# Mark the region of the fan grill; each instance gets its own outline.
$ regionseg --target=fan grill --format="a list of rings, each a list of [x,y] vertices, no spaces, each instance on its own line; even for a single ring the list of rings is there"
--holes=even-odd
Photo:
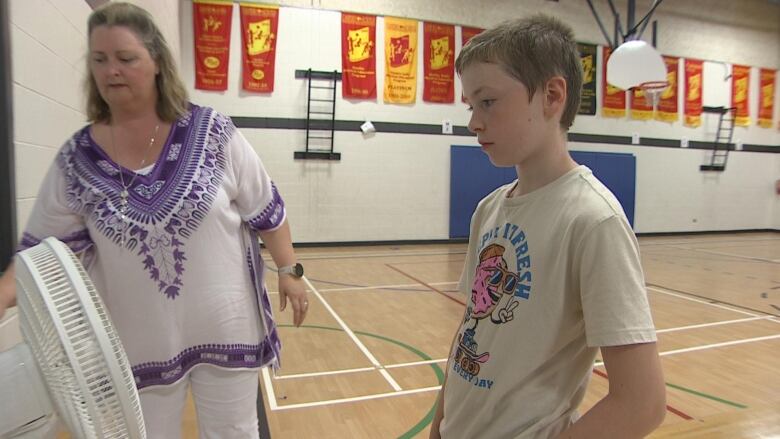
[[[78,259],[64,244],[50,238],[39,245],[20,253],[16,272],[22,288],[18,289],[21,329],[35,357],[58,412],[76,437],[91,438],[144,438],[145,434],[140,407],[133,377],[120,341],[98,294]]]

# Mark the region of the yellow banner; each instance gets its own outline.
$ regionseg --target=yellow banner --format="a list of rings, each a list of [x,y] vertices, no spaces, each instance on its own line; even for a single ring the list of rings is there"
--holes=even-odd
[[[416,98],[417,72],[418,22],[414,20],[385,17],[385,66],[384,103],[396,103],[407,104],[414,103]]]

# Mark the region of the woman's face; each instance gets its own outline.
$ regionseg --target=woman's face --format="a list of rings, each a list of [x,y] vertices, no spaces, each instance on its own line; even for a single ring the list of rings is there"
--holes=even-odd
[[[91,33],[89,39],[90,53],[90,70],[101,96],[111,107],[122,106],[134,106],[148,101],[157,102],[155,78],[159,72],[159,68],[142,42],[134,32],[125,26],[97,26]]]

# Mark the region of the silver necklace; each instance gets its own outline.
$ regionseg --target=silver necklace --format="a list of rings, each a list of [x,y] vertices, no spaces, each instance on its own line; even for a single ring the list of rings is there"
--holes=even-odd
[[[138,172],[133,171],[133,176],[129,182],[125,184],[123,173],[123,167],[119,162],[119,157],[115,142],[113,125],[109,124],[109,128],[111,140],[112,150],[115,158],[115,162],[118,168],[120,180],[122,187],[120,194],[120,204],[118,208],[119,218],[121,222],[121,247],[125,249],[126,241],[126,231],[129,220],[127,216],[129,208],[129,190],[132,186],[138,176]],[[159,129],[159,123],[157,123],[146,151],[145,152],[139,170],[143,169],[156,137]]]

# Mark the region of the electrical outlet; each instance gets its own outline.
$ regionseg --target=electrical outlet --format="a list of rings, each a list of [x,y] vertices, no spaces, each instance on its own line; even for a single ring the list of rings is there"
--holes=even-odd
[[[743,150],[743,142],[741,139],[737,139],[735,143],[735,150],[739,151]]]
[[[453,134],[453,128],[452,121],[448,120],[443,120],[442,123],[442,134]]]
[[[683,148],[688,148],[689,146],[689,139],[686,137],[682,137],[680,141],[680,146]]]
[[[640,143],[640,137],[638,133],[632,133],[632,144],[637,145]]]

